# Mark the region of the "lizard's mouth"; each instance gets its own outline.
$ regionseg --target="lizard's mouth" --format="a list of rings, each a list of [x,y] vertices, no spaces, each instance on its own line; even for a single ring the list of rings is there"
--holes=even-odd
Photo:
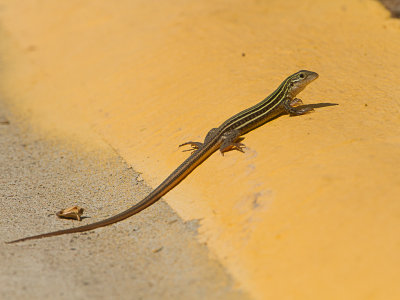
[[[310,72],[307,77],[307,80],[309,83],[313,81],[319,77],[318,73],[314,72]]]

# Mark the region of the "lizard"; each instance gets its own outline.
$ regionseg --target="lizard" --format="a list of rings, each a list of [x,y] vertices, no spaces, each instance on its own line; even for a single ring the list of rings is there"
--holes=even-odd
[[[132,216],[152,205],[176,186],[192,172],[196,168],[215,152],[218,150],[223,154],[228,151],[235,150],[242,152],[245,146],[241,141],[243,135],[263,125],[267,122],[285,113],[294,116],[302,115],[314,110],[310,107],[302,106],[303,101],[295,97],[309,84],[320,76],[317,73],[305,70],[301,70],[291,75],[284,80],[275,91],[260,102],[234,115],[221,124],[219,127],[211,129],[207,134],[203,143],[190,141],[179,145],[179,147],[188,145],[192,148],[184,151],[192,151],[191,155],[181,164],[158,186],[143,199],[126,210],[120,213],[100,221],[77,227],[55,231],[23,238],[7,242],[5,243],[13,243],[42,238],[87,231],[116,223]]]

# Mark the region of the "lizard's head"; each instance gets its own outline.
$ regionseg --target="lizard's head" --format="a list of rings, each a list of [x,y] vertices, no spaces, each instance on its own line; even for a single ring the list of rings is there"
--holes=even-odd
[[[302,70],[292,75],[287,78],[288,90],[288,95],[293,98],[299,93],[311,82],[318,78],[319,75],[317,73],[305,70]]]

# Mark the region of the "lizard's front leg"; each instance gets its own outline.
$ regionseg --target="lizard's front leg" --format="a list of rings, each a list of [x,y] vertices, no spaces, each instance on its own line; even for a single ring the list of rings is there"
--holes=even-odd
[[[314,110],[310,107],[295,107],[302,104],[302,102],[301,100],[296,98],[294,99],[287,98],[284,102],[283,105],[286,112],[292,116],[296,116],[305,114]]]
[[[301,99],[297,98],[293,99],[290,99],[289,105],[292,107],[296,107],[302,105],[303,105],[303,103]]]

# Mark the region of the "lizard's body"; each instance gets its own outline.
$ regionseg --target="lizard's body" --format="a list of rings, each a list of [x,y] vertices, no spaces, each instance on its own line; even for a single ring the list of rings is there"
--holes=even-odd
[[[260,126],[279,115],[285,113],[292,115],[302,115],[312,110],[312,108],[304,107],[297,108],[296,106],[302,101],[294,97],[304,89],[307,85],[318,77],[318,73],[302,70],[290,76],[269,96],[259,103],[235,115],[227,120],[218,127],[210,130],[205,139],[204,143],[194,142],[189,142],[181,145],[191,145],[193,153],[155,189],[145,198],[130,208],[116,215],[101,221],[78,227],[61,230],[23,238],[8,243],[13,243],[32,239],[36,239],[72,233],[82,232],[109,225],[118,222],[131,216],[143,210],[157,201],[177,185],[198,166],[218,149],[223,153],[233,149],[241,151],[244,145],[240,143],[241,136]]]

